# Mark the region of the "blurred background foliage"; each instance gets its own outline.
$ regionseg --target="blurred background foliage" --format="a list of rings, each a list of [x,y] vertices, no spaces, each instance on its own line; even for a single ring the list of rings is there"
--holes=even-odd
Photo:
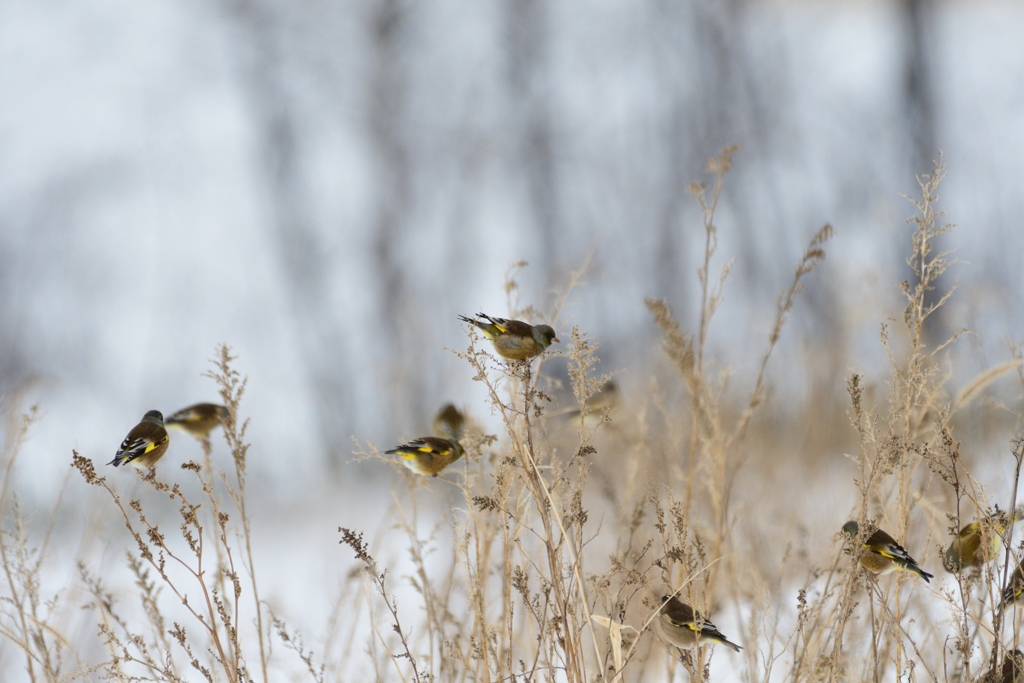
[[[129,428],[151,407],[169,411],[215,396],[203,373],[216,342],[230,343],[251,380],[246,408],[253,418],[254,470],[301,477],[326,470],[357,480],[379,471],[370,464],[347,467],[354,435],[388,446],[428,431],[432,413],[445,401],[482,406],[468,369],[443,348],[467,344],[456,314],[509,313],[503,284],[509,264],[522,260],[520,303],[547,313],[557,289],[594,249],[585,280],[555,325],[560,334],[576,323],[601,343],[602,370],[626,369],[618,379],[626,397],[641,392],[664,367],[644,297],[666,298],[690,331],[700,310],[695,273],[704,254],[699,208],[685,189],[703,176],[707,158],[731,143],[740,146],[717,215],[721,243],[711,270],[736,259],[710,342],[743,377],[759,361],[778,295],[812,235],[827,221],[837,228],[827,259],[799,300],[769,370],[779,432],[829,431],[845,419],[845,380],[851,371],[885,367],[878,323],[902,311],[896,282],[911,275],[904,261],[912,206],[898,195],[918,195],[914,174],[929,172],[942,149],[949,170],[940,204],[961,227],[944,243],[966,262],[942,282],[962,289],[936,320],[935,339],[966,323],[978,334],[960,345],[966,361],[955,366],[964,379],[1007,358],[1005,339],[1024,339],[1022,287],[1024,142],[1024,7],[1011,2],[660,0],[554,3],[537,0],[148,2],[61,3],[4,0],[0,13],[0,390],[42,405],[44,421],[26,448],[36,466],[20,484],[27,493],[62,481],[71,447],[105,463]],[[806,415],[835,406],[835,421],[807,424]]]

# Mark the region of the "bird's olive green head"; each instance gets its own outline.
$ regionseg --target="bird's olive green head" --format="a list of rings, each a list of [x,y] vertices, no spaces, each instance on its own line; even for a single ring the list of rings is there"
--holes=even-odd
[[[438,413],[436,417],[437,420],[443,420],[453,424],[458,423],[463,421],[463,417],[456,406],[452,403],[449,402],[444,405]]]
[[[1024,521],[1024,507],[1017,509],[1014,514],[1013,519],[1013,523],[1017,523],[1023,521]]]
[[[851,520],[842,526],[842,531],[851,538],[856,538],[859,532],[859,525],[857,521]]]
[[[162,425],[163,419],[162,412],[155,410],[150,410],[143,416],[143,421],[155,422]]]
[[[449,439],[449,442],[453,445],[456,455],[455,460],[461,459],[465,453],[464,449],[460,443],[454,439]]]
[[[547,325],[538,325],[533,328],[532,333],[535,341],[544,349],[548,348],[553,343],[560,343],[553,328]]]
[[[448,403],[438,412],[434,419],[434,430],[437,436],[446,438],[459,439],[464,432],[465,424],[465,419],[463,415],[454,404]]]

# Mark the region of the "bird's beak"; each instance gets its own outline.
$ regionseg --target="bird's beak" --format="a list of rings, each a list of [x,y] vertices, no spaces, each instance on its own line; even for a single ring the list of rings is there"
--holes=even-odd
[[[552,343],[560,343],[560,341],[557,337],[553,337],[552,339]]]

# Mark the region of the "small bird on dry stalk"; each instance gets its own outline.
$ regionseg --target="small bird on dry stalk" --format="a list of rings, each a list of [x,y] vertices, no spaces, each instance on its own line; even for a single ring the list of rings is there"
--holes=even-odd
[[[460,319],[477,327],[490,339],[499,355],[512,360],[527,360],[538,356],[553,343],[561,343],[552,327],[545,325],[531,325],[522,321],[494,318],[482,313],[477,313],[477,320],[460,315]]]
[[[888,534],[880,529],[876,529],[874,533],[864,542],[862,547],[866,550],[860,560],[860,564],[875,575],[881,575],[897,570],[909,571],[929,582],[933,575],[922,570],[914,559]],[[842,529],[851,540],[856,540],[859,532],[859,524],[855,521],[851,520],[844,525]]]
[[[435,417],[433,425],[435,436],[457,440],[461,438],[464,432],[465,426],[465,417],[454,404],[448,403],[442,407]]]
[[[1019,649],[1012,652],[1007,652],[1004,656],[1002,664],[992,668],[977,680],[987,683],[1024,683],[1024,654]]]
[[[688,605],[682,602],[675,597],[666,595],[662,597],[662,604],[659,615],[655,620],[656,627],[666,641],[681,649],[692,649],[705,641],[718,642],[738,652],[742,648],[728,640],[711,621],[703,618]]]
[[[126,463],[130,463],[140,469],[149,469],[151,475],[155,472],[155,465],[165,453],[169,444],[169,437],[164,425],[162,415],[159,411],[151,410],[146,413],[143,418],[128,434],[123,441],[113,460],[107,463],[116,467]]]
[[[587,399],[586,404],[587,414],[585,421],[603,419],[606,412],[610,414],[615,411],[619,403],[620,396],[617,384],[614,380],[608,380],[601,388]],[[582,413],[580,410],[573,410],[565,414],[571,420],[579,420]]]
[[[1003,592],[1001,603],[1003,607],[1011,603],[1019,601],[1024,593],[1024,565],[1018,564],[1016,569],[1012,574],[1006,587]]]
[[[964,526],[945,552],[943,558],[944,568],[952,574],[960,570],[980,565],[998,556],[1003,547],[1002,536],[1008,527],[1024,519],[1024,507],[1015,512],[1008,525],[1002,520],[992,520],[992,524],[987,528],[979,521]],[[987,536],[987,543],[983,543]]]
[[[174,427],[182,429],[193,436],[202,443],[204,450],[208,453],[210,449],[210,442],[209,435],[212,430],[221,425],[227,425],[231,418],[229,409],[224,406],[211,403],[198,403],[179,410],[167,417],[164,423],[167,427]]]
[[[457,440],[428,436],[416,439],[393,449],[386,451],[386,454],[399,454],[405,461],[405,466],[418,474],[436,476],[449,465],[456,461],[464,455],[464,449]]]

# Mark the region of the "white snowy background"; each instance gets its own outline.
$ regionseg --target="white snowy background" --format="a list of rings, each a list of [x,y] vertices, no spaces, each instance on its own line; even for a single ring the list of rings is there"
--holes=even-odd
[[[948,169],[940,206],[958,226],[943,242],[963,261],[945,282],[961,289],[943,324],[976,330],[963,375],[1007,359],[1005,339],[1024,341],[1024,3],[994,0],[915,2],[533,0],[351,1],[309,3],[1,0],[0,5],[0,390],[24,406],[37,402],[43,415],[24,446],[12,481],[26,508],[45,517],[68,472],[72,448],[104,464],[143,412],[215,399],[215,384],[202,376],[218,342],[230,344],[249,383],[242,414],[251,418],[250,482],[266,503],[254,516],[269,558],[317,545],[332,551],[338,525],[376,528],[393,473],[379,463],[350,464],[353,436],[387,447],[428,431],[432,413],[447,400],[485,410],[469,369],[443,347],[465,348],[459,313],[508,314],[503,284],[508,265],[523,259],[522,302],[548,313],[554,292],[594,248],[589,274],[558,322],[563,341],[575,323],[601,343],[602,370],[622,369],[626,395],[645,386],[659,340],[642,298],[666,296],[685,325],[696,326],[698,267],[704,245],[699,213],[685,187],[703,176],[706,159],[731,143],[740,146],[718,216],[720,260],[737,259],[711,342],[736,365],[756,362],[771,320],[777,296],[817,228],[830,221],[838,232],[792,318],[772,367],[774,392],[800,397],[804,378],[785,361],[827,344],[839,387],[848,371],[885,368],[877,325],[902,311],[894,284],[906,277],[908,196],[942,149]],[[269,562],[270,598],[304,600],[288,564]],[[339,571],[336,558],[304,567],[314,584]],[[196,457],[199,447],[179,437],[166,458]],[[83,506],[82,483],[73,476],[64,495]],[[8,652],[1,661],[15,680],[21,666]]]

